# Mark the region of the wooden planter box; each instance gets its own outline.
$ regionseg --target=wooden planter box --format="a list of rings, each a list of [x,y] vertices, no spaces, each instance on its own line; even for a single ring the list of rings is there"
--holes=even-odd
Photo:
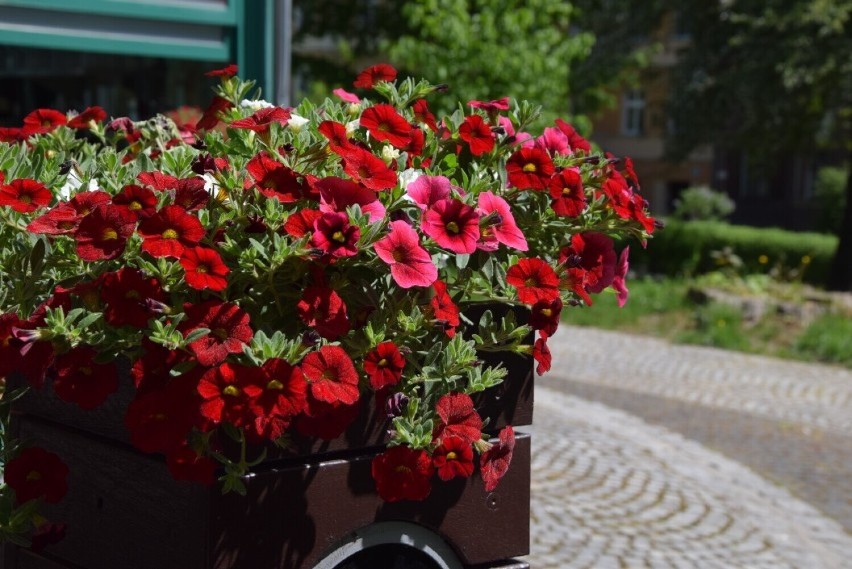
[[[297,439],[295,451],[274,456],[244,479],[248,495],[223,494],[217,489],[172,479],[161,456],[140,453],[129,444],[122,413],[134,390],[126,373],[118,393],[99,409],[87,412],[55,399],[49,390],[28,393],[17,406],[14,427],[19,437],[59,454],[70,468],[68,493],[62,503],[43,507],[47,519],[67,523],[67,537],[40,556],[9,546],[0,559],[0,567],[7,569],[268,569],[310,568],[361,536],[364,545],[394,542],[393,532],[415,527],[449,549],[464,568],[521,568],[529,565],[510,559],[529,553],[530,436],[518,434],[511,468],[494,492],[486,493],[480,476],[444,483],[437,479],[426,502],[385,503],[376,493],[370,471],[371,459],[382,450],[387,425],[384,417],[376,416],[372,402],[364,402],[362,415],[339,439],[329,442],[311,439]],[[506,381],[476,402],[493,433],[508,423],[517,426],[532,424],[533,375],[531,358],[512,356],[500,360],[511,371]],[[493,354],[483,354],[483,360],[495,361]],[[384,528],[378,536],[370,528]]]

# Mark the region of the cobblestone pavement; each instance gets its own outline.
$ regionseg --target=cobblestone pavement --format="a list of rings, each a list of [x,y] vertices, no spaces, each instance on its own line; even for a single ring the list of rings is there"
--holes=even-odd
[[[680,567],[841,569],[852,566],[852,537],[838,522],[851,505],[852,453],[852,374],[836,368],[807,365],[692,347],[674,346],[653,339],[567,327],[551,341],[555,368],[538,382],[533,443],[532,553],[528,560],[534,568]],[[796,484],[833,489],[839,483],[840,491],[814,497],[797,491]],[[823,513],[834,502],[842,502],[833,519]],[[589,400],[595,399],[628,409],[632,415]],[[819,461],[840,454],[826,469]],[[761,471],[761,477],[741,462]]]

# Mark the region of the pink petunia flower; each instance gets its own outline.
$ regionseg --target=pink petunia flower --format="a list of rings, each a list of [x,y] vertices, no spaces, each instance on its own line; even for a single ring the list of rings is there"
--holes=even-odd
[[[453,252],[463,254],[469,254],[475,251],[480,236],[479,221],[478,216],[473,208],[456,199],[444,199],[437,202],[423,214],[422,225],[423,232],[430,237],[440,246]]]
[[[495,223],[481,230],[483,240],[479,244],[480,249],[488,251],[496,250],[498,242],[510,247],[522,251],[528,251],[528,244],[523,234],[516,224],[509,205],[504,199],[490,192],[484,192],[478,195],[478,209],[482,218],[492,215],[496,218]]]
[[[401,287],[406,289],[416,286],[429,286],[438,278],[437,269],[433,263],[430,254],[420,245],[418,233],[409,225],[404,220],[390,222],[391,232],[373,245],[378,257],[390,265],[391,274],[395,282]]]
[[[406,191],[409,197],[413,199],[421,210],[425,210],[430,207],[438,201],[450,198],[452,185],[449,179],[443,176],[434,176],[422,175],[409,184]]]

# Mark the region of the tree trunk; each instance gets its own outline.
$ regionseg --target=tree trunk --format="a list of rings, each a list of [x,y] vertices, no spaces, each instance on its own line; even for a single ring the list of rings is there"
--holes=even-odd
[[[845,192],[846,203],[843,217],[840,228],[837,250],[834,256],[827,286],[830,290],[841,291],[852,291],[852,150],[847,157],[847,178]]]

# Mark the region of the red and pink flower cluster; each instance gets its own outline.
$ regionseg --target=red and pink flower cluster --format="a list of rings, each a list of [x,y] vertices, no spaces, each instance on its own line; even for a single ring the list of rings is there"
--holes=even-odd
[[[0,377],[22,376],[37,390],[49,381],[57,398],[85,409],[95,409],[114,393],[122,380],[115,359],[128,357],[136,395],[126,408],[125,425],[139,450],[164,454],[175,477],[214,483],[230,436],[245,447],[285,441],[288,435],[333,439],[341,435],[373,397],[390,419],[389,448],[372,463],[378,493],[388,501],[425,499],[434,481],[481,474],[486,490],[493,490],[509,467],[514,443],[513,427],[487,432],[470,396],[482,374],[476,349],[503,350],[532,355],[541,374],[551,367],[547,341],[557,332],[564,305],[592,304],[592,296],[611,287],[620,305],[627,300],[628,249],[616,252],[613,237],[630,234],[644,240],[655,229],[630,161],[599,155],[571,126],[560,120],[536,138],[523,131],[533,118],[508,99],[468,102],[468,112],[437,118],[425,99],[436,88],[424,82],[396,81],[396,70],[381,64],[363,71],[353,85],[386,97],[379,104],[340,89],[334,92],[340,100],[288,109],[241,98],[248,88],[231,67],[211,73],[221,82],[213,102],[196,123],[150,131],[125,118],[102,125],[107,115],[96,108],[72,117],[44,108],[26,117],[23,128],[0,131],[0,140],[26,146],[43,161],[55,129],[90,129],[103,148],[77,141],[76,185],[64,196],[69,174],[28,166],[0,173],[1,261],[12,263],[15,247],[41,245],[43,270],[0,282],[10,292],[0,304]],[[538,331],[534,346],[522,344],[523,333],[490,346],[463,315],[470,304],[494,299],[527,308],[529,316],[522,329]],[[20,497],[60,497],[58,478],[37,488],[12,484]],[[118,138],[130,143],[116,166],[112,144]],[[493,385],[503,378],[498,369],[488,371]]]

